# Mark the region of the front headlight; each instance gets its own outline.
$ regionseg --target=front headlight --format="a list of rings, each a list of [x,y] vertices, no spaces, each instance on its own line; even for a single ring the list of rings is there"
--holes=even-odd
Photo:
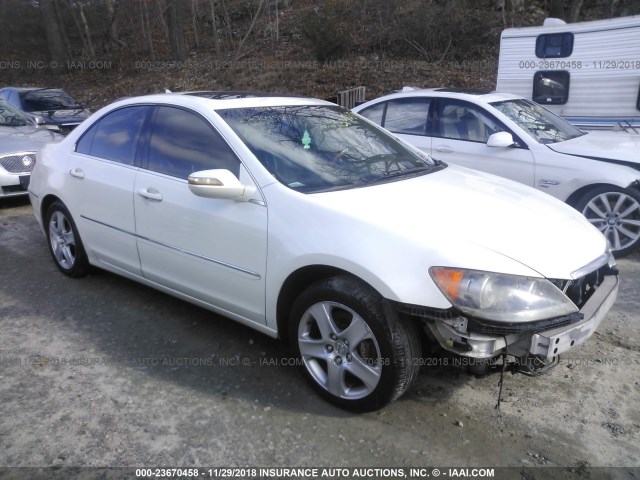
[[[475,317],[495,321],[514,322],[527,322],[553,318],[570,314],[579,310],[556,286],[546,279],[447,267],[432,267],[429,272],[436,285],[449,301],[461,311]]]

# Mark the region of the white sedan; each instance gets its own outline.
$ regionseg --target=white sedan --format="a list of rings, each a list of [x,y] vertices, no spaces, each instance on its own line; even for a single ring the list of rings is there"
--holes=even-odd
[[[100,110],[58,144],[46,147],[38,158],[30,186],[30,198],[58,269],[77,278],[94,266],[114,272],[236,320],[270,336],[288,339],[306,377],[322,396],[343,407],[364,410],[378,409],[402,395],[418,372],[423,341],[432,342],[469,361],[504,358],[540,371],[555,362],[561,353],[586,341],[610,308],[619,289],[617,272],[605,238],[579,213],[551,197],[505,179],[441,164],[351,112],[326,102],[305,98],[204,98],[192,95],[167,94],[122,100]]]
[[[479,94],[443,89],[414,89],[406,87],[401,92],[381,97],[358,106],[354,110],[435,158],[447,162],[502,176],[541,190],[569,204],[584,214],[608,238],[617,257],[625,255],[640,247],[640,136],[621,132],[583,132],[538,104],[515,95],[501,93]]]

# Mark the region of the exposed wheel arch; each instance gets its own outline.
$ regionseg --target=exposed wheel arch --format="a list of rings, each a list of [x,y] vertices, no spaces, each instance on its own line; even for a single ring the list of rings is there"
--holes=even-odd
[[[64,204],[61,199],[54,195],[48,193],[43,199],[40,206],[40,217],[43,221],[43,224],[47,213],[50,207],[54,202],[58,201]]]
[[[278,337],[286,342],[288,341],[288,326],[290,310],[298,296],[310,285],[320,280],[339,275],[349,275],[368,285],[364,280],[346,271],[339,268],[325,265],[308,265],[297,270],[291,273],[283,283],[278,296],[276,311],[277,313],[277,321]]]

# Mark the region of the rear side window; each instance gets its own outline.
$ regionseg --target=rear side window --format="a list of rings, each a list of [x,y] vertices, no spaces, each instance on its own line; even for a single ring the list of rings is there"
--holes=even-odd
[[[160,106],[153,122],[153,129],[150,137],[148,157],[148,169],[157,172],[185,179],[193,172],[211,169],[228,169],[238,177],[240,168],[240,161],[219,133],[203,118],[195,113],[178,108],[165,106]]]
[[[153,107],[145,106],[133,106],[123,108],[110,113],[98,120],[81,138],[76,146],[76,152],[133,166],[140,136],[145,120]]]
[[[570,83],[570,73],[567,71],[539,71],[534,74],[532,99],[536,102],[542,104],[566,104],[568,100]]]
[[[536,40],[536,56],[539,58],[564,58],[568,57],[572,54],[574,39],[574,35],[568,31],[563,33],[549,34],[539,35]]]
[[[407,98],[392,100],[388,102],[384,119],[384,127],[388,130],[394,133],[416,135],[426,135],[427,121],[430,103],[430,98]]]
[[[381,102],[377,104],[367,108],[358,113],[366,118],[379,125],[382,125],[386,102]]]

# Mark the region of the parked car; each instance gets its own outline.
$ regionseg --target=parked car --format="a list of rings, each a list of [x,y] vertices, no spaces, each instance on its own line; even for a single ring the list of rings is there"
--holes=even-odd
[[[28,88],[6,87],[0,90],[0,98],[6,101],[31,116],[38,122],[53,130],[65,135],[78,125],[89,116],[90,112],[87,108],[62,89],[48,88]]]
[[[506,179],[446,165],[401,142],[377,126],[332,103],[306,98],[245,98],[211,99],[193,95],[167,94],[121,100],[97,112],[62,141],[41,151],[31,180],[30,199],[56,265],[64,274],[79,278],[95,265],[211,310],[271,336],[288,339],[308,380],[322,396],[343,407],[366,410],[381,408],[407,390],[420,365],[422,340],[435,343],[467,360],[490,359],[506,354],[519,359],[537,358],[547,365],[563,352],[586,341],[612,305],[618,290],[617,272],[605,238],[576,211],[549,196]]]
[[[506,177],[545,192],[569,204],[585,215],[610,240],[615,256],[620,257],[636,250],[640,244],[640,136],[617,132],[583,132],[538,104],[515,95],[502,93],[483,94],[443,89],[405,89],[401,92],[384,96],[352,109],[439,160]]]
[[[53,132],[39,128],[33,121],[4,101],[0,100],[0,198],[12,196],[26,195],[31,172],[36,160],[35,153],[47,143],[56,141],[61,137]]]

